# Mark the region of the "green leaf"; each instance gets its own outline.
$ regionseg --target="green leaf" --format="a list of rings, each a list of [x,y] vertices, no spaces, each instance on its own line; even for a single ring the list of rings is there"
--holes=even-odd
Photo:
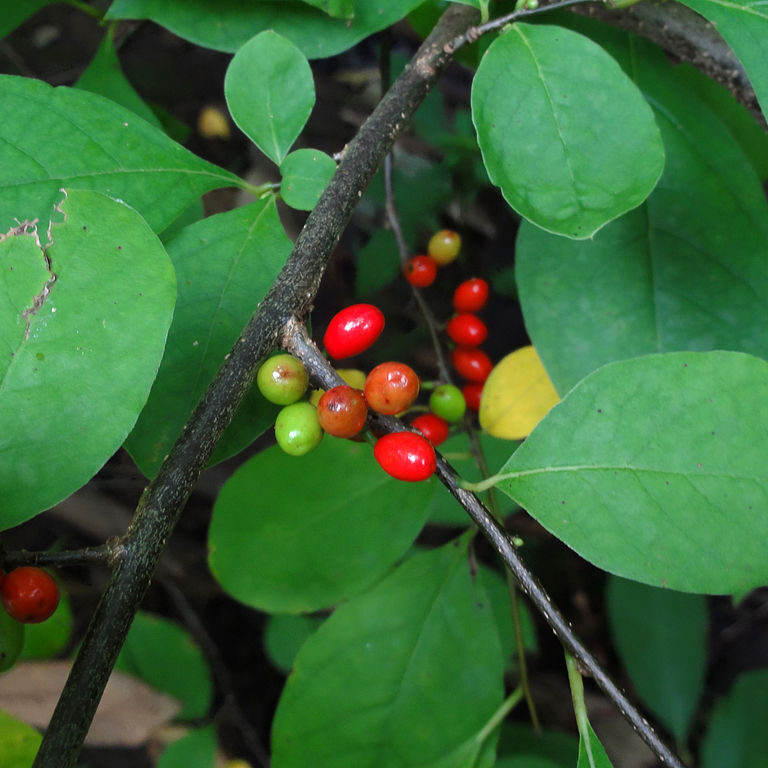
[[[17,27],[26,19],[34,14],[40,9],[57,1],[58,0],[14,0],[13,4],[7,4],[2,10],[2,15],[0,15],[0,38],[5,37]]]
[[[60,598],[56,611],[46,621],[36,624],[29,624],[25,626],[25,640],[20,659],[45,659],[54,657],[63,651],[69,644],[72,637],[74,622],[69,597],[65,590],[60,589]]]
[[[177,717],[181,719],[201,718],[207,714],[211,702],[212,690],[212,681],[207,663],[200,649],[186,631],[172,621],[140,611],[135,617],[115,666],[117,670],[136,676],[158,690],[167,693],[180,701],[183,706]]]
[[[312,210],[336,170],[336,164],[332,157],[318,150],[306,149],[299,149],[287,155],[281,164],[280,171],[282,175],[281,190],[281,195],[286,204],[293,208],[300,210]]]
[[[317,449],[300,458],[290,457],[274,446],[252,458],[231,477],[217,497],[209,533],[209,567],[227,592],[243,603],[270,612],[299,613],[330,607],[370,586],[406,552],[424,525],[427,502],[437,481],[409,484],[390,479],[375,463],[369,445],[327,437]],[[255,567],[243,567],[247,563],[259,564]]]
[[[764,114],[768,117],[768,75],[765,64],[765,41],[768,37],[768,12],[761,0],[682,0],[683,4],[689,7],[714,24],[718,32],[730,46],[742,64],[749,78]]]
[[[609,621],[616,648],[639,697],[666,725],[679,743],[685,743],[703,689],[707,658],[707,635],[708,619],[706,597],[651,587],[635,582],[614,577],[608,580],[606,597]]]
[[[609,572],[646,583],[684,591],[727,594],[768,583],[764,541],[768,540],[768,474],[764,425],[768,420],[768,362],[747,355],[719,351],[648,356],[603,366],[578,384],[543,420],[502,469],[498,488],[513,498],[550,531],[586,559]]]
[[[58,208],[63,219],[50,228],[52,243],[41,250],[34,234],[13,235],[0,242],[0,397],[0,483],[0,529],[15,525],[50,507],[86,483],[125,440],[145,402],[159,366],[175,301],[175,281],[172,266],[155,234],[132,208],[93,191],[71,191]]]
[[[100,96],[76,89],[61,87],[55,89],[38,80],[0,75],[0,98],[3,104],[3,118],[0,122],[0,210],[4,211],[0,227],[4,230],[14,225],[16,219],[48,221],[53,204],[59,199],[61,187],[95,189],[123,201],[137,209],[156,231],[161,231],[195,199],[211,189],[240,184],[236,176],[198,158],[128,110]]]
[[[505,199],[515,210],[541,228],[576,239],[588,238],[610,221],[639,205],[654,188],[664,165],[664,150],[652,113],[636,87],[604,49],[579,34],[560,27],[517,24],[493,43],[481,61],[472,85],[472,112],[483,157],[491,181],[500,187]]]
[[[331,768],[354,766],[358,768],[451,766],[462,768],[472,764],[447,759],[458,749],[477,736],[502,702],[502,669],[498,638],[483,586],[472,577],[467,559],[467,538],[409,559],[378,585],[339,608],[301,648],[276,712],[272,734],[274,768],[315,765]]]
[[[157,768],[214,768],[216,761],[217,736],[215,727],[211,725],[207,727],[193,730],[178,740],[169,745],[163,752],[157,763]]]
[[[630,40],[635,74],[657,110],[659,124],[665,143],[668,160],[660,183],[644,205],[605,227],[590,241],[574,242],[551,236],[524,222],[519,231],[516,252],[516,272],[526,327],[558,391],[563,394],[588,373],[608,362],[649,353],[689,349],[729,349],[768,357],[768,335],[764,332],[768,295],[768,205],[753,167],[720,117],[683,82],[658,50],[637,40]]]
[[[0,710],[0,744],[2,744],[2,751],[3,768],[30,768],[38,751],[42,738],[39,732],[25,723]]]
[[[354,17],[354,5],[353,0],[303,0],[304,2],[321,10],[330,16],[351,19]]]
[[[224,86],[226,101],[235,124],[271,159],[279,166],[308,119],[315,101],[315,91],[312,73],[305,56],[292,42],[271,30],[256,35],[238,50],[227,69]]]
[[[768,719],[768,670],[761,669],[744,673],[737,679],[728,695],[717,702],[702,744],[701,761],[702,768],[765,768],[768,764],[768,730],[764,727]]]
[[[208,0],[114,0],[106,15],[106,19],[150,19],[167,28],[175,34],[199,45],[233,53],[259,32],[270,29],[292,41],[309,58],[323,58],[343,52],[370,35],[394,24],[424,0],[352,0],[352,18],[333,18],[320,9],[311,7],[305,3],[280,0],[254,2],[250,0],[218,0],[216,4],[216,23],[211,23],[211,7]]]
[[[387,286],[401,275],[401,265],[398,254],[397,245],[394,235],[390,230],[378,229],[372,235],[369,241],[359,250],[358,255],[357,269],[355,275],[355,295],[362,297],[373,293]]]
[[[587,723],[587,738],[580,738],[577,768],[614,768],[607,755],[603,746],[589,723]]]
[[[179,296],[162,363],[147,403],[125,446],[147,477],[153,477],[205,390],[287,258],[291,245],[280,223],[273,198],[266,198],[250,205],[210,217],[187,227],[168,243],[168,252],[176,270]],[[266,401],[254,387],[247,395],[215,451],[212,462],[222,461],[243,449],[274,422],[277,409]]]
[[[499,746],[500,759],[496,768],[529,768],[529,764],[523,761],[532,757],[530,768],[539,768],[533,760],[542,762],[541,768],[573,768],[573,762],[578,756],[578,739],[570,733],[552,730],[534,731],[530,724],[507,721],[502,725]]]
[[[269,617],[264,632],[264,642],[265,650],[270,660],[277,668],[286,673],[290,671],[296,655],[304,642],[322,623],[322,619],[315,616],[293,615],[276,614]]]
[[[124,75],[114,46],[113,33],[113,28],[110,28],[85,71],[81,75],[74,87],[103,96],[130,110],[159,129],[163,128],[160,122],[152,110],[142,99]]]

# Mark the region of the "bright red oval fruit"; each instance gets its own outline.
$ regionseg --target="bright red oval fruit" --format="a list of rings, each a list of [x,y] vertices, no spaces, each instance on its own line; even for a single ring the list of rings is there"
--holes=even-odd
[[[471,410],[475,412],[479,411],[480,404],[484,383],[467,383],[462,388],[462,392],[464,396],[467,407]]]
[[[385,319],[383,314],[376,306],[369,304],[356,304],[345,308],[335,315],[331,320],[323,338],[324,345],[330,356],[335,359],[343,359],[361,353],[370,347],[380,335],[385,325]]]
[[[480,318],[473,314],[469,313],[462,313],[456,315],[449,320],[446,327],[446,333],[453,342],[461,346],[473,347],[481,344],[486,340],[488,333],[486,325]]]
[[[418,255],[408,259],[403,269],[406,280],[412,285],[416,287],[426,287],[432,284],[436,278],[438,266],[436,262],[430,257],[425,255]]]
[[[374,456],[384,471],[397,479],[409,482],[416,482],[425,480],[432,476],[436,469],[436,455],[433,447],[429,441],[423,437],[412,432],[397,432],[384,435],[377,442],[374,447]]]
[[[482,383],[487,379],[493,367],[493,364],[487,354],[481,350],[473,347],[458,346],[452,352],[452,362],[457,372],[465,379],[471,382]]]
[[[2,603],[9,616],[21,623],[39,623],[49,618],[57,608],[59,600],[59,591],[55,580],[46,572],[39,568],[31,566],[24,566],[13,569],[5,577],[2,584]]]
[[[453,301],[454,308],[457,313],[470,313],[477,312],[484,307],[487,302],[489,295],[489,285],[483,278],[472,278],[461,283],[454,292]]]
[[[449,425],[446,420],[432,413],[424,413],[415,418],[411,423],[414,428],[418,429],[433,446],[437,446],[443,443],[447,439],[449,432]]]

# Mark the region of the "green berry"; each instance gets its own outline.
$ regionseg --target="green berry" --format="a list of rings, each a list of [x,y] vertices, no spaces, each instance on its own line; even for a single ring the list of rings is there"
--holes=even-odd
[[[430,409],[433,413],[449,422],[457,422],[461,420],[464,414],[466,407],[466,401],[460,389],[452,384],[443,384],[434,389],[430,397],[429,404]]]
[[[288,405],[296,402],[303,396],[307,389],[308,383],[308,375],[304,366],[300,361],[289,354],[278,354],[267,359],[259,368],[256,379],[258,388],[264,397],[271,402],[280,405]]]
[[[308,402],[304,401],[285,406],[278,414],[275,424],[275,436],[278,444],[286,454],[294,456],[301,456],[313,450],[320,442],[323,436],[323,431],[319,422],[315,406]]]
[[[9,616],[5,611],[0,608],[0,672],[4,672],[13,666],[20,654],[23,647],[25,630],[24,625]]]

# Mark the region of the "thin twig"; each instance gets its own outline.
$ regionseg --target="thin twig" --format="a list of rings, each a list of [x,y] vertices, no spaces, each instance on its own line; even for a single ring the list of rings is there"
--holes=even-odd
[[[16,550],[2,553],[0,561],[4,570],[8,570],[21,566],[53,567],[54,568],[95,564],[103,564],[111,567],[123,555],[123,547],[118,539],[113,539],[101,545],[76,550],[54,551],[40,551]]]
[[[590,674],[608,697],[663,763],[675,768],[684,768],[683,764],[659,737],[637,709],[619,689],[575,634],[565,618],[553,604],[549,596],[521,559],[509,534],[475,495],[460,486],[458,475],[448,462],[438,454],[436,475],[464,508],[486,538],[496,550],[522,590],[541,613],[565,648],[575,657],[581,667]],[[283,341],[287,349],[302,361],[318,380],[330,383],[335,379],[335,374],[301,324],[294,321],[287,326]],[[407,426],[395,417],[371,414],[368,422],[378,433],[408,430]]]

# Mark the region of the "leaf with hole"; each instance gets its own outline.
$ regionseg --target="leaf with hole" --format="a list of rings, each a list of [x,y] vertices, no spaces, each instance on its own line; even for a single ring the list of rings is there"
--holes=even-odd
[[[39,232],[44,252],[32,234],[9,236],[0,243],[0,339],[0,453],[4,457],[0,465],[0,529],[15,525],[50,507],[86,483],[122,444],[144,405],[159,365],[174,307],[176,288],[172,265],[156,235],[134,209],[93,191],[71,191],[59,206],[58,220],[50,229],[52,243],[46,246],[44,230]]]
[[[520,504],[544,526],[588,561],[610,572],[645,583],[690,592],[727,594],[768,583],[764,543],[768,538],[768,473],[765,425],[768,421],[768,362],[742,353],[717,352],[653,355],[606,365],[583,380],[550,412],[503,467],[497,487]]]
[[[589,238],[608,222],[641,204],[657,183],[664,164],[664,150],[653,115],[638,89],[605,50],[585,37],[562,27],[516,24],[493,43],[483,57],[473,81],[471,98],[473,119],[485,165],[492,182],[501,188],[503,196],[518,213],[543,229],[575,239]]]

